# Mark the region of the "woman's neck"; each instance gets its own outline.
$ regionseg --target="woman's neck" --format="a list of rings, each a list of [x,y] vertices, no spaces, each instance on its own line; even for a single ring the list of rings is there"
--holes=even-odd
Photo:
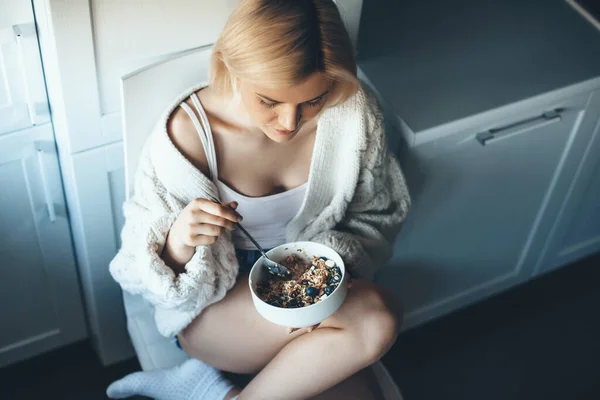
[[[264,135],[261,129],[257,128],[252,122],[242,103],[234,97],[217,94],[209,85],[197,92],[197,93],[204,109],[207,113],[214,120],[214,124],[231,133],[248,137],[250,133],[255,139],[261,139]]]
[[[283,144],[273,142],[264,132],[253,123],[240,100],[229,96],[223,96],[217,93],[208,86],[196,92],[210,120],[212,132],[225,132],[249,140],[263,142],[265,146],[274,145],[279,147]],[[305,123],[293,139],[288,142],[283,143],[293,147],[298,141],[302,141],[315,133],[320,115]]]

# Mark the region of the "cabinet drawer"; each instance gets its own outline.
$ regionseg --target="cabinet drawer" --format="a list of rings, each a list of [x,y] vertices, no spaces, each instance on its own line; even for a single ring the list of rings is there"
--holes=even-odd
[[[564,99],[531,106],[524,105],[509,115],[501,118],[494,118],[474,124],[467,129],[454,132],[450,131],[432,140],[417,146],[413,150],[421,157],[429,158],[435,157],[439,154],[463,149],[471,143],[474,149],[486,146],[495,146],[497,142],[514,139],[518,141],[522,139],[518,136],[534,135],[538,132],[542,132],[546,129],[558,129],[565,132],[564,127],[568,125],[574,126],[581,113],[586,108],[590,95],[586,94]]]

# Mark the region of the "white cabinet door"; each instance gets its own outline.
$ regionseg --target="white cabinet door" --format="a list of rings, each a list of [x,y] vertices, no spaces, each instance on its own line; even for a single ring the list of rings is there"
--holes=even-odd
[[[90,325],[92,340],[103,363],[109,364],[134,356],[127,332],[121,289],[109,273],[109,264],[120,246],[120,234],[124,221],[122,205],[125,200],[125,179],[123,147],[120,142],[77,154],[72,157],[72,163],[66,174],[71,175],[73,185],[72,189],[77,203],[77,211],[73,218],[74,239],[77,249],[78,264],[86,300],[87,314]]]
[[[0,367],[86,337],[86,332],[70,233],[51,124],[0,136],[0,251],[0,326]]]
[[[34,20],[34,16],[30,2],[17,0],[3,0],[1,8],[2,12],[0,19],[0,134],[26,128],[35,125],[43,124],[49,121],[46,93]]]
[[[393,282],[392,286],[402,298],[407,312],[406,325],[413,325],[441,315],[509,287],[530,277],[535,263],[528,257],[538,254],[539,221],[545,213],[548,198],[553,195],[556,178],[573,139],[578,133],[579,123],[587,104],[589,94],[552,102],[540,108],[525,107],[504,121],[497,121],[484,128],[469,129],[428,142],[406,152],[405,167],[408,183],[413,195],[413,207],[396,242],[395,253],[391,265],[380,272],[377,279],[384,284]]]

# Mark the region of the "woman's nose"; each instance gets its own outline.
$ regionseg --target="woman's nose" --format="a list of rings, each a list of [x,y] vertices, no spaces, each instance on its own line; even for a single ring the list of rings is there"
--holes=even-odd
[[[281,110],[279,116],[278,121],[282,128],[290,131],[294,131],[296,129],[301,116],[300,108],[292,105],[285,105]]]

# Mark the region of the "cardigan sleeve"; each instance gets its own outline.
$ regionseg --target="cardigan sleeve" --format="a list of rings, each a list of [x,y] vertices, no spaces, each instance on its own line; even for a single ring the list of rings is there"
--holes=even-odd
[[[110,264],[110,271],[113,277],[125,290],[135,294],[140,294],[160,310],[169,309],[192,316],[198,315],[203,308],[223,298],[227,290],[234,286],[238,266],[230,240],[224,234],[215,244],[208,246],[198,246],[192,258],[185,266],[185,272],[177,274],[162,260],[161,255],[171,226],[185,205],[169,193],[157,177],[146,148],[142,155],[135,179],[134,194],[124,205],[125,224],[121,234],[122,246]]]
[[[355,191],[343,217],[333,229],[321,232],[311,239],[331,247],[341,255],[351,275],[358,278],[372,279],[377,268],[389,260],[392,254],[393,242],[402,222],[409,211],[411,200],[402,171],[395,157],[389,152],[385,137],[382,116],[374,100],[368,103],[375,105],[368,111],[366,126],[367,142],[361,156],[360,170]]]

